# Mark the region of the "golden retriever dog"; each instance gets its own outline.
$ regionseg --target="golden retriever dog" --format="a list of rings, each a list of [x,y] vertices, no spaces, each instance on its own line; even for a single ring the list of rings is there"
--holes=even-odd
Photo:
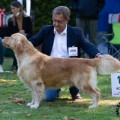
[[[34,47],[31,42],[29,42],[25,36],[19,33],[15,33],[9,37],[5,37],[3,40],[3,45],[10,48],[14,51],[18,64],[18,69],[17,74],[22,81],[31,89],[32,93],[32,99],[31,103],[26,104],[32,108],[38,108],[44,94],[44,93],[45,88],[60,88],[67,85],[71,86],[73,85],[77,87],[81,91],[88,93],[92,96],[93,102],[89,107],[90,108],[96,107],[98,104],[100,95],[100,91],[97,87],[97,74],[102,74],[100,75],[109,74],[120,70],[120,62],[116,59],[109,55],[103,55],[102,59],[98,58],[91,59],[79,58],[54,58],[41,53],[35,48]]]

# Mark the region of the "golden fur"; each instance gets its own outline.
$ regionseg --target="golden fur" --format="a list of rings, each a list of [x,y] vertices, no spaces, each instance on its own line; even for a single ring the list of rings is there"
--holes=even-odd
[[[17,59],[18,65],[18,69],[17,73],[19,77],[32,91],[32,101],[33,102],[26,104],[32,108],[38,108],[43,96],[45,87],[46,88],[60,88],[67,85],[74,85],[79,89],[84,92],[89,93],[92,97],[93,101],[92,105],[89,106],[89,108],[96,107],[98,104],[99,99],[100,95],[100,91],[97,87],[97,73],[100,74],[108,74],[120,70],[120,62],[116,59],[109,55],[103,55],[102,59],[98,58],[91,59],[79,58],[53,58],[44,54],[43,54],[36,49],[34,47],[27,39],[26,37],[19,33],[15,33],[10,37],[5,37],[3,41],[4,46],[11,48],[14,52]]]

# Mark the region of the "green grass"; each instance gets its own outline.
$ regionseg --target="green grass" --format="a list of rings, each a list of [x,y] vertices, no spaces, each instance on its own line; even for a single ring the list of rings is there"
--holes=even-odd
[[[70,96],[68,89],[68,87],[62,89],[61,93],[60,94],[60,99],[54,102],[43,102],[41,103],[39,108],[37,109],[31,109],[25,105],[31,101],[31,93],[18,78],[16,74],[10,73],[0,73],[0,120],[68,120],[64,118],[66,117],[70,120],[120,120],[120,116],[116,116],[116,105],[120,102],[120,98],[113,98],[111,94],[111,85],[110,76],[98,76],[98,86],[101,90],[101,96],[98,108],[90,109],[87,108],[92,101],[91,100],[90,96],[83,93],[80,95],[84,98],[79,102],[72,102]],[[12,63],[12,59],[10,58],[5,58],[5,60],[3,66],[4,70],[9,70]],[[25,104],[16,104],[12,102],[15,98],[21,98],[25,100]]]

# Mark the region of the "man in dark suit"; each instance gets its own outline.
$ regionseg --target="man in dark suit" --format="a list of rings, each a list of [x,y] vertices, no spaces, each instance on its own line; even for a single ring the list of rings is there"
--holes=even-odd
[[[42,52],[45,54],[49,55],[53,57],[66,58],[77,57],[81,57],[80,49],[82,48],[89,56],[93,58],[99,56],[100,56],[100,54],[99,52],[93,44],[89,42],[90,41],[86,39],[82,31],[82,29],[76,27],[72,27],[68,25],[68,23],[70,19],[70,11],[68,7],[64,6],[58,6],[60,7],[56,7],[53,11],[52,19],[53,23],[52,25],[47,25],[43,26],[39,32],[28,40],[31,41],[34,46],[38,46],[38,45],[42,44]],[[73,100],[80,99],[80,95],[78,89],[74,87],[70,87],[70,92]],[[49,92],[49,94],[53,94],[51,93]]]

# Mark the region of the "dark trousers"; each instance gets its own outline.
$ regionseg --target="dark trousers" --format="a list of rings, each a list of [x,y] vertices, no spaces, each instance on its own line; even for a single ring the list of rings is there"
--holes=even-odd
[[[4,57],[5,52],[5,48],[2,44],[2,38],[0,36],[0,64],[2,65]]]
[[[12,68],[13,66],[14,68],[12,69],[16,69],[17,71],[18,68],[17,61],[14,55],[13,60]]]
[[[69,88],[69,93],[70,91],[71,96],[75,96],[79,93],[79,89],[74,86],[73,86]]]
[[[69,91],[72,97],[74,97],[79,93],[79,89],[74,86],[70,87],[69,86]],[[61,89],[59,89],[58,88],[57,93],[59,97],[59,91],[60,93]]]
[[[89,42],[91,42],[95,45],[97,45],[97,20],[86,19],[76,18],[76,26],[82,28],[85,36],[91,41]]]

